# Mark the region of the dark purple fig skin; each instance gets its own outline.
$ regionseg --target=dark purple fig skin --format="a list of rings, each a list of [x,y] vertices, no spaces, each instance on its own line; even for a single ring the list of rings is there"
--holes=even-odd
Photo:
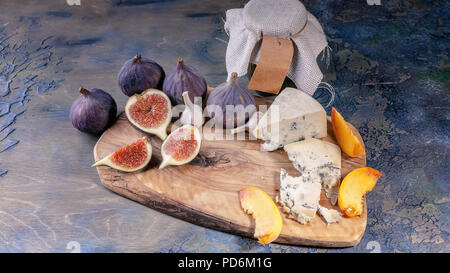
[[[164,81],[163,88],[162,90],[169,96],[173,105],[184,104],[182,93],[188,90],[189,97],[193,103],[194,101],[194,97],[202,97],[202,99],[205,99],[207,91],[207,86],[206,81],[194,67],[185,64],[181,56],[178,60],[177,66],[169,72]]]
[[[94,134],[100,134],[109,127],[115,119],[117,112],[117,106],[112,96],[103,90],[94,88],[90,91],[84,88],[80,88],[81,95],[75,100],[71,107],[69,117],[74,127],[83,132]]]
[[[243,119],[238,120],[238,116],[235,112],[234,120],[231,124],[235,127],[243,125],[249,118],[256,109],[256,105],[255,98],[247,88],[243,87],[238,84],[237,73],[233,73],[230,81],[221,84],[211,91],[208,97],[206,105],[210,117],[215,120],[215,124],[218,125],[222,124],[224,128],[227,126],[226,119],[226,105],[234,105],[232,106],[243,105],[246,109],[249,105],[253,106],[252,111],[245,113],[245,120]],[[217,120],[220,116],[219,114],[216,118],[216,115],[214,107],[210,108],[212,106],[219,106],[223,113],[223,120]]]
[[[133,58],[125,62],[118,74],[118,82],[119,86],[124,94],[128,96],[131,96],[135,94],[139,94],[145,90],[151,88],[155,88],[161,90],[165,77],[165,73],[162,67],[158,64],[152,60],[145,58],[138,54]]]

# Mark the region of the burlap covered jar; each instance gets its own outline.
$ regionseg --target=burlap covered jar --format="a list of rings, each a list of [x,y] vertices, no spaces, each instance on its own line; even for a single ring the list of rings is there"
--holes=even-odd
[[[318,55],[325,49],[329,50],[326,37],[320,24],[316,18],[306,10],[303,4],[297,0],[251,0],[243,8],[227,10],[226,15],[225,30],[229,37],[226,54],[226,66],[229,78],[234,71],[240,76],[247,75],[252,64],[258,64],[257,70],[250,81],[249,88],[258,70],[260,57],[264,55],[264,66],[261,70],[263,74],[259,74],[259,81],[256,86],[264,88],[273,78],[280,78],[283,73],[288,78],[299,88],[312,96],[323,79],[323,74],[316,60]],[[271,91],[256,89],[262,91],[276,94],[279,90]],[[285,43],[285,48],[280,44]],[[289,50],[294,51],[289,54]],[[279,63],[288,61],[288,63]]]

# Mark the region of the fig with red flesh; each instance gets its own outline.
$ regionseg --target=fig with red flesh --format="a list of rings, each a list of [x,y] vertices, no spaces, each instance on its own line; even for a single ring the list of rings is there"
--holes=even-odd
[[[160,170],[167,166],[172,165],[182,165],[188,163],[194,159],[198,155],[201,145],[201,134],[199,130],[195,126],[189,125],[185,125],[172,132],[166,139],[163,143],[161,147],[161,152],[163,160],[159,168]]]
[[[130,96],[140,93],[147,89],[152,88],[161,89],[165,77],[165,73],[162,67],[158,64],[152,60],[142,57],[139,53],[135,57],[125,62],[120,71],[118,75],[118,84],[122,91],[125,95]]]
[[[80,88],[81,95],[74,101],[71,107],[69,117],[74,127],[83,132],[94,134],[100,134],[116,119],[117,109],[116,103],[110,94],[100,89],[94,88],[90,91],[84,88]]]
[[[169,96],[173,105],[181,104],[185,103],[182,94],[187,91],[189,95],[189,99],[193,102],[195,101],[195,97],[201,97],[203,100],[206,96],[207,90],[207,86],[206,81],[194,67],[187,65],[180,56],[176,67],[170,71],[164,81],[162,90]]]
[[[103,166],[101,165],[108,166],[115,169],[126,172],[132,172],[140,170],[146,166],[150,162],[152,154],[152,147],[147,138],[148,137],[143,137],[134,142],[123,147],[117,150],[111,154],[93,164],[92,167]]]
[[[129,98],[125,106],[125,112],[128,119],[134,126],[144,132],[156,135],[162,140],[163,140],[168,136],[166,131],[172,117],[171,102],[167,95],[161,91],[156,89],[149,89],[139,94],[135,94]]]

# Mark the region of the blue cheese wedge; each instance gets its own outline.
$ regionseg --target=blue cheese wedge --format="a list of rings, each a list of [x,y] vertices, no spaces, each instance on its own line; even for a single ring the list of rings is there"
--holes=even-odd
[[[288,213],[289,217],[303,224],[310,222],[315,216],[319,205],[321,189],[320,177],[318,177],[308,173],[298,177],[292,177],[288,175],[285,169],[281,169],[280,176],[280,196],[277,201],[283,208],[284,212]]]
[[[322,138],[327,136],[327,124],[326,113],[322,105],[308,94],[300,90],[292,88],[285,88],[276,98],[265,114],[261,118],[253,131],[253,136],[266,142],[261,146],[262,150],[272,151],[294,142],[307,138]]]
[[[341,174],[341,149],[335,144],[317,139],[309,138],[304,140],[286,145],[284,149],[288,154],[289,159],[291,160],[295,168],[304,175],[307,173],[320,177],[320,182],[332,204],[335,205],[337,201],[339,187]]]

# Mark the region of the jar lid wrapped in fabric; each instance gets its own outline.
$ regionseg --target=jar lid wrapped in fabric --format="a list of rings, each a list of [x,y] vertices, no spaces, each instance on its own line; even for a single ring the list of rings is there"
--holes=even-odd
[[[292,80],[299,89],[313,95],[323,77],[322,73],[317,63],[316,58],[328,45],[323,29],[317,19],[305,9],[304,5],[299,0],[251,0],[242,9],[231,9],[226,12],[225,30],[230,38],[228,44],[226,54],[226,66],[229,77],[234,71],[240,76],[246,75],[250,64],[258,64],[257,70],[262,64],[262,60],[264,55],[264,66],[261,70],[267,74],[259,74],[259,81],[272,77],[279,78],[282,73]],[[272,91],[260,90],[278,94],[279,90]],[[256,70],[251,80],[250,84],[258,71]]]

